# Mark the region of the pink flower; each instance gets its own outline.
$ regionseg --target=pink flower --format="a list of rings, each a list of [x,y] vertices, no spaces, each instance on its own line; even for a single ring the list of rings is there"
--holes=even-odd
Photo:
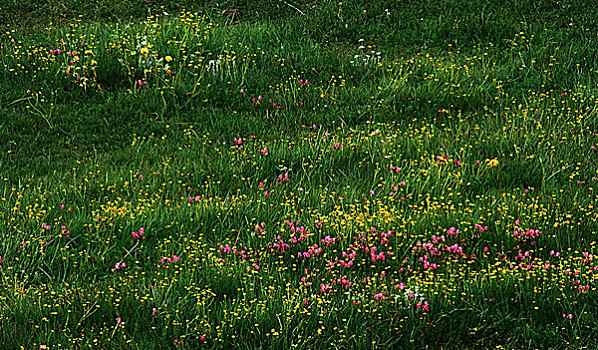
[[[240,91],[240,93],[244,94],[245,93],[244,89],[241,88]]]
[[[152,315],[155,315],[157,311],[157,308],[154,307],[152,310]]]

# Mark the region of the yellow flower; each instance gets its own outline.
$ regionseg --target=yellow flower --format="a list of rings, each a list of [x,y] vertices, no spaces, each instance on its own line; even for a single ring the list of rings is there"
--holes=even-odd
[[[141,54],[146,55],[149,53],[149,49],[144,47],[145,48],[141,48],[140,51]]]
[[[174,59],[170,56],[166,56],[165,59],[166,62],[170,62]]]
[[[486,159],[486,163],[489,168],[491,168],[496,166],[500,163],[499,162],[496,158],[492,159]]]

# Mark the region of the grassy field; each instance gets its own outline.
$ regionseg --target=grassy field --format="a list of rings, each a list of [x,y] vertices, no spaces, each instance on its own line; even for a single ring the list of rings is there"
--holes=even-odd
[[[439,0],[435,1],[385,0],[238,0],[234,1],[142,0],[5,0],[0,3],[0,343],[3,349],[185,349],[208,348],[231,349],[559,349],[598,348],[597,194],[593,187],[598,177],[598,7],[581,0]]]

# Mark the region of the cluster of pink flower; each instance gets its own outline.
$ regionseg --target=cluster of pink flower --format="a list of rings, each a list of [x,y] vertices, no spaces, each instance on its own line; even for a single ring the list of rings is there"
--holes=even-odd
[[[61,234],[67,238],[70,238],[70,231],[67,230],[66,226],[63,225],[61,228]]]
[[[558,257],[560,256],[560,252],[556,252],[553,250],[551,250],[550,255],[552,255]]]
[[[146,237],[144,235],[144,228],[142,227],[140,227],[138,231],[134,232],[131,234],[134,239],[140,240],[144,240]]]
[[[338,149],[342,150],[343,149],[343,145],[338,143],[339,142],[335,142],[333,146],[332,144],[330,147],[331,150]]]
[[[389,196],[393,196],[398,192],[399,186],[403,187],[407,185],[408,184],[404,181],[402,182],[401,182],[396,185],[392,185],[392,187],[393,191],[389,193]]]
[[[194,197],[192,196],[188,198],[188,202],[194,202],[192,201],[199,202],[201,200],[201,196],[199,195],[198,195]]]
[[[432,235],[432,242],[435,244],[446,241],[446,237],[447,236],[443,235],[439,237]]]
[[[119,270],[119,269],[127,267],[127,264],[124,262],[117,262],[116,264],[115,262],[114,268],[115,270]]]
[[[460,160],[456,159],[452,159],[448,156],[446,155],[442,155],[440,156],[436,156],[435,158],[436,162],[440,163],[441,164],[447,164],[451,162],[453,162],[458,165],[461,165],[462,163]],[[479,164],[479,161],[476,163]]]
[[[147,86],[148,84],[148,82],[146,81],[138,80],[137,83],[137,85],[141,87],[143,86]]]
[[[252,265],[254,266],[248,265],[247,266],[247,271],[251,271],[253,269],[257,271],[258,269],[259,271],[259,265],[257,264]]]
[[[286,223],[289,227],[289,228],[293,235],[290,240],[293,243],[295,243],[308,237],[306,236],[311,233],[311,230],[302,226],[297,226],[299,225],[299,221],[294,222],[292,221],[287,220]]]
[[[382,251],[377,254],[376,255],[377,249],[377,247],[375,246],[370,249],[370,248],[366,246],[364,249],[366,252],[370,254],[371,261],[374,262],[378,260],[380,260],[384,261],[385,259],[385,252]],[[386,254],[390,255],[390,251],[387,251]]]
[[[235,248],[231,248],[227,243],[225,246],[220,245],[218,250],[217,251],[218,254],[227,254],[225,253],[231,252],[236,256],[240,256],[242,260],[246,260],[249,258],[246,253],[246,252],[241,245],[239,249]],[[226,259],[222,259],[222,263],[226,263]],[[245,249],[247,249],[246,246]]]
[[[390,165],[390,169],[391,171],[396,173],[397,175],[400,172],[401,168],[399,167],[395,167],[392,165]]]
[[[321,243],[326,244],[328,246],[330,246],[334,244],[336,240],[337,239],[330,237],[328,234],[327,236],[322,239],[321,238]]]
[[[581,282],[581,280],[577,279],[571,279],[571,282],[577,286],[577,290],[580,292],[584,293],[588,293],[590,288],[590,286],[586,284],[587,285],[582,285]]]
[[[275,241],[272,245],[272,246],[276,251],[280,253],[284,253],[286,250],[290,248],[290,245],[284,241],[280,235],[278,235],[275,239]]]
[[[234,138],[233,141],[234,144],[238,146],[242,146],[243,142],[242,138]]]
[[[474,228],[480,231],[481,232],[489,231],[488,230],[488,226],[484,226],[477,224],[476,225],[475,223]]]
[[[320,286],[320,290],[323,294],[324,293],[332,294],[332,286],[328,284],[323,284],[323,282]]]
[[[51,55],[56,55],[61,53],[62,51],[61,49],[57,49],[55,50],[51,50],[49,51]]]
[[[433,243],[427,242],[422,243],[418,240],[413,248],[414,251],[419,253],[421,252],[425,252],[423,255],[418,257],[418,261],[423,263],[424,269],[437,269],[437,263],[431,263],[429,260],[431,256],[441,256],[442,252],[436,247],[435,247]]]
[[[589,252],[583,252],[583,257],[580,257],[580,259],[583,263],[587,263],[593,260],[593,255],[588,253]]]
[[[231,247],[227,244],[224,246],[220,245],[219,249],[217,251],[218,254],[227,253],[231,251]]]
[[[252,98],[252,102],[258,104],[256,105],[261,105],[261,102],[260,102],[263,98],[260,94],[257,98],[256,100],[256,98]],[[243,89],[242,92],[243,93],[244,93]]]
[[[516,249],[518,249],[518,254],[515,256],[514,257],[515,260],[519,260],[524,261],[528,259],[531,259],[530,252],[531,251],[527,251],[523,252],[520,248],[521,247],[517,246],[513,248]]]
[[[357,250],[352,251],[354,252],[349,253],[343,252],[342,254],[343,260],[338,261],[339,265],[340,265],[347,268],[353,265],[354,261],[354,257],[355,258],[357,254]],[[351,245],[350,244],[349,249],[353,249],[353,246]],[[344,260],[347,259],[347,261]]]
[[[384,245],[389,243],[389,239],[392,234],[392,231],[387,231],[389,232],[382,232],[380,235],[380,243]]]
[[[307,275],[300,278],[301,282],[305,284],[305,285],[309,287],[312,284],[308,281],[309,275],[309,273],[307,269],[305,269],[304,272]]]
[[[450,236],[454,235],[455,236],[459,235],[460,231],[454,227],[449,228],[446,232],[446,233],[449,237]]]
[[[60,207],[61,210],[64,210],[65,209],[65,205],[63,204],[61,204]],[[70,207],[69,206],[68,211],[71,212],[73,211],[72,207]]]
[[[524,231],[518,227],[517,226],[514,232],[513,233],[513,237],[514,235],[516,240],[527,241],[527,240],[536,238],[540,236],[541,236],[541,231],[536,229],[537,230],[531,229]],[[535,245],[535,242],[532,242],[532,245]]]
[[[340,285],[346,289],[350,289],[349,288],[353,283],[344,276],[341,276],[341,277],[333,281],[334,286],[335,285],[339,284]]]
[[[380,292],[380,293],[374,295],[374,299],[379,300],[386,300],[389,298],[385,296]]]
[[[276,182],[281,182],[283,181],[287,183],[287,184],[290,183],[289,177],[288,173],[283,174],[285,175],[280,174],[276,180]]]
[[[421,302],[416,303],[416,308],[418,308],[424,311],[429,311],[429,302],[427,301],[423,301],[423,303]]]
[[[531,187],[530,190],[531,192],[535,192],[535,188],[533,187]],[[528,189],[525,189],[524,192],[524,194],[527,194],[528,193]]]
[[[446,250],[454,255],[462,258],[466,258],[467,256],[467,255],[463,253],[463,247],[460,246],[456,243],[452,245],[447,247]]]
[[[174,255],[171,257],[169,256],[161,258],[159,261],[160,264],[165,264],[161,267],[166,267],[168,263],[177,262],[179,261],[180,257],[176,255]]]
[[[47,230],[45,231],[50,230],[50,226],[48,224],[44,223],[41,224],[42,229],[43,229]]]
[[[265,232],[265,225],[267,225],[263,222],[259,223],[261,224],[256,224],[255,227],[255,232],[260,233],[260,234]]]
[[[322,252],[322,248],[319,247],[318,244],[314,243],[313,246],[306,251],[304,252],[298,252],[297,254],[298,258],[308,258],[312,256],[313,255],[318,254]]]
[[[264,155],[268,154],[268,149],[269,148],[265,147],[262,149],[258,150],[258,154],[259,153],[263,155]]]

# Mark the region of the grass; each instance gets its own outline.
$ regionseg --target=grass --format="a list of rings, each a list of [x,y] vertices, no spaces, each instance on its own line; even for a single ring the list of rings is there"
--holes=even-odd
[[[596,281],[597,196],[595,192],[598,127],[595,40],[598,33],[597,11],[582,1],[314,1],[73,1],[5,1],[0,6],[0,221],[0,343],[7,348],[99,348],[103,349],[406,348],[468,349],[489,348],[595,348],[598,344]]]

